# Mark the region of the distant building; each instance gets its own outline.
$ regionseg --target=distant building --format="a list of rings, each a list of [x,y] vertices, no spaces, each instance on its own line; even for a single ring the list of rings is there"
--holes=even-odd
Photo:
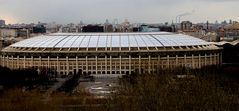
[[[30,33],[31,29],[25,28],[21,29],[19,29],[18,32],[18,37],[30,38],[28,37],[30,37]]]
[[[188,21],[183,21],[181,24],[181,28],[180,33],[181,33],[192,36],[202,39],[209,42],[213,42],[217,41],[217,33],[213,30],[216,30],[217,25],[213,24],[210,24],[208,21],[205,23],[192,24],[192,22]]]
[[[125,20],[121,25],[121,32],[132,32],[130,23],[126,18]]]
[[[167,32],[175,32],[175,30],[176,30],[174,26],[159,26],[160,31]]]
[[[161,25],[142,25],[139,27],[139,31],[142,32],[157,32],[161,31],[166,32],[175,32],[175,27],[171,26]]]
[[[33,27],[33,33],[46,33],[46,27],[43,25],[37,25]]]
[[[0,27],[1,27],[5,26],[5,20],[0,20]]]
[[[182,22],[181,23],[181,30],[184,31],[188,31],[193,30],[191,29],[193,25],[192,22],[188,21],[184,21]]]
[[[133,27],[133,32],[139,32],[139,28],[137,27]]]
[[[113,32],[113,25],[109,24],[106,25],[105,23],[104,28],[104,32]]]
[[[0,28],[0,37],[12,37],[16,38],[17,37],[23,37],[28,38],[29,37],[31,32],[31,28]]]
[[[239,23],[235,22],[234,23],[226,25],[222,28],[221,27],[218,31],[219,35],[221,41],[231,41],[238,40],[239,38]]]
[[[109,23],[108,18],[104,24],[104,32],[113,32],[113,25]]]
[[[142,25],[139,27],[139,31],[142,32],[159,32],[160,31],[159,27],[156,27],[148,25]]]
[[[60,28],[59,25],[58,25],[54,22],[52,23],[50,23],[46,25],[46,32],[49,33],[54,33],[58,32]]]
[[[9,28],[0,28],[0,36],[3,37],[17,37],[18,36],[18,32],[17,29]]]
[[[83,32],[104,32],[104,26],[96,25],[86,25],[88,26],[83,26],[82,31]]]

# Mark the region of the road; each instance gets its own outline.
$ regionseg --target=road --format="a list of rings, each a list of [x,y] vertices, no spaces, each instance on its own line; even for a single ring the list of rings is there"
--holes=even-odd
[[[77,86],[75,91],[81,91],[79,90],[83,89],[87,92],[98,98],[102,98],[106,97],[110,95],[114,92],[115,92],[118,85],[118,78],[116,77],[107,77],[103,78],[96,78],[94,82],[79,82],[81,83]]]

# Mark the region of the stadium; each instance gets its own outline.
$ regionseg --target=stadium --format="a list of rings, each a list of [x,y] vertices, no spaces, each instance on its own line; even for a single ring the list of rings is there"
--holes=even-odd
[[[76,73],[80,74],[103,75],[118,75],[131,74],[135,72],[140,73],[155,73],[161,68],[174,68],[179,66],[183,66],[191,68],[200,68],[204,66],[221,64],[221,48],[218,47],[210,43],[197,38],[185,35],[165,32],[147,32],[142,33],[57,33],[39,36],[27,39],[8,46],[1,51],[1,66],[7,67],[13,69],[20,69],[34,67],[40,70],[47,69],[55,70],[55,73],[62,75],[67,75]]]

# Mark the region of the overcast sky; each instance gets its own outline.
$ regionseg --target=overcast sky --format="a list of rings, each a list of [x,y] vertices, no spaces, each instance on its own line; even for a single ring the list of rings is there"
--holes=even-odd
[[[208,20],[212,22],[232,19],[233,20],[239,21],[239,0],[0,0],[0,19],[5,19],[7,23],[35,23],[39,21],[44,22],[52,22],[54,21],[58,23],[79,23],[81,20],[85,23],[104,23],[107,18],[111,23],[116,17],[120,23],[126,19],[133,23],[157,23],[170,22],[175,21],[177,15],[185,14],[185,16],[181,17],[181,21],[186,20],[190,20],[194,22],[204,22]]]

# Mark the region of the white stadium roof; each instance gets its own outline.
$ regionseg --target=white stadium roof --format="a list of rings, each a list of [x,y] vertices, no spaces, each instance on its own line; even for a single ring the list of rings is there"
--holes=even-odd
[[[16,43],[11,45],[10,47],[29,48],[101,48],[110,47],[115,48],[122,47],[170,47],[191,46],[206,45],[210,45],[211,43],[205,41],[191,36],[181,34],[177,34],[164,32],[151,32],[149,33],[58,33],[46,35],[39,36],[27,39]]]

